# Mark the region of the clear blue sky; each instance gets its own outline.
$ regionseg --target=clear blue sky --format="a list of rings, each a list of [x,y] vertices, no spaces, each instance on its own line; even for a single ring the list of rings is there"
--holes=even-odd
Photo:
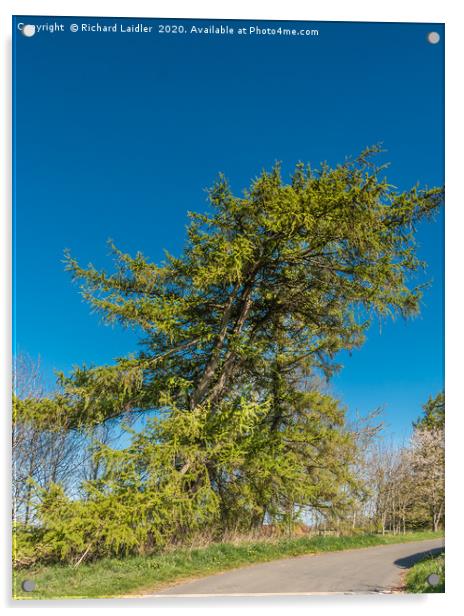
[[[49,383],[55,369],[68,371],[73,365],[107,363],[137,348],[137,336],[131,331],[103,326],[82,299],[62,267],[63,249],[68,247],[83,264],[92,261],[97,267],[110,267],[106,239],[111,238],[126,252],[142,251],[154,260],[161,260],[164,248],[179,254],[185,238],[186,211],[207,208],[205,190],[222,170],[238,193],[264,168],[281,159],[288,175],[297,161],[336,163],[381,140],[388,151],[384,159],[391,161],[387,179],[402,190],[418,182],[428,186],[443,184],[443,26],[434,24],[310,23],[319,30],[319,37],[263,37],[70,33],[68,25],[96,19],[60,18],[67,31],[25,38],[14,27],[15,85],[15,348],[40,357]],[[414,321],[374,324],[362,349],[342,358],[344,369],[333,381],[333,391],[354,411],[366,412],[383,404],[390,429],[399,438],[408,432],[424,401],[443,387],[443,217],[419,230],[420,254],[429,264],[427,277],[433,280],[433,287],[426,293],[421,316]],[[431,30],[440,32],[442,42],[432,46],[425,37]],[[54,17],[16,20],[39,24],[54,21]],[[202,20],[178,21],[186,26],[214,23]],[[176,20],[143,20],[146,24],[172,23]],[[258,22],[228,22],[233,26],[248,26]],[[116,19],[99,19],[100,23],[115,24]]]

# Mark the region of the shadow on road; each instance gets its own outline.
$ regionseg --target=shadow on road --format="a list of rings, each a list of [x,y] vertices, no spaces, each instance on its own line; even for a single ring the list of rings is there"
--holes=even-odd
[[[440,547],[416,553],[403,558],[398,559],[394,561],[394,564],[402,568],[409,568],[421,560],[427,557],[432,556],[437,556],[445,551],[445,547]]]

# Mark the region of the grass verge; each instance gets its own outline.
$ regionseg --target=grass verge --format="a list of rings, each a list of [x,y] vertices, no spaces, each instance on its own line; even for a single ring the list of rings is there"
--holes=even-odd
[[[300,555],[414,541],[437,538],[443,534],[424,531],[399,535],[375,535],[371,534],[342,537],[325,536],[290,538],[271,541],[239,544],[223,543],[212,544],[206,548],[188,549],[179,549],[152,556],[103,559],[94,563],[82,564],[77,568],[66,565],[52,565],[16,571],[13,577],[13,598],[18,599],[104,598],[132,594],[149,594],[169,584],[190,578],[204,576],[250,564]],[[35,590],[29,593],[22,590],[23,580],[32,580],[35,584]]]
[[[413,566],[407,574],[405,580],[406,591],[409,593],[445,593],[445,558],[443,553],[442,555],[427,557],[422,561]],[[432,586],[428,581],[428,577],[432,574],[437,574],[439,579],[438,584]]]

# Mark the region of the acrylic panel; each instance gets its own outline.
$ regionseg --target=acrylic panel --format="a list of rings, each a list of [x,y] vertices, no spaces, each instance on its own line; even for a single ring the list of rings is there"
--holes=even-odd
[[[17,599],[190,596],[305,595],[335,593],[444,592],[444,37],[444,24],[15,16],[13,20],[14,363],[13,424],[13,596]]]

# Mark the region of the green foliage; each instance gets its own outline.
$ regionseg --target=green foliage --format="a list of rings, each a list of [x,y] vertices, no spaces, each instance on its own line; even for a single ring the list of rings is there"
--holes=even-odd
[[[46,398],[29,396],[26,398],[20,398],[14,394],[13,399],[13,424],[23,424],[38,425],[45,430],[55,430],[62,429],[70,424],[67,414],[66,402],[63,397],[58,395],[54,398]]]
[[[350,502],[352,492],[360,489],[350,470],[355,450],[354,440],[344,426],[344,412],[337,401],[313,387],[314,375],[322,373],[328,378],[338,367],[334,362],[338,351],[360,347],[372,316],[416,315],[422,290],[411,285],[411,275],[422,265],[414,252],[416,224],[432,215],[442,201],[442,189],[395,192],[372,161],[379,148],[372,148],[332,169],[324,165],[317,173],[299,163],[289,184],[283,182],[279,166],[260,175],[242,197],[235,196],[222,175],[209,192],[210,213],[192,214],[184,253],[178,257],[166,254],[166,262],[156,266],[139,252],[134,258],[112,246],[116,270],[111,274],[91,266],[84,268],[68,253],[66,263],[74,279],[81,283],[83,296],[108,324],[115,322],[144,331],[143,351],[116,361],[115,365],[76,368],[70,376],[60,375],[61,394],[32,412],[36,422],[51,423],[55,412],[66,417],[70,430],[83,428],[126,415],[148,412],[156,415],[123,452],[101,446],[96,451],[103,468],[99,478],[84,485],[84,499],[70,500],[54,485],[42,499],[38,514],[46,531],[44,541],[52,557],[63,560],[147,550],[186,540],[206,528],[219,535],[228,529],[246,530],[261,525],[265,519],[291,527],[306,506],[339,515]]]
[[[324,165],[318,173],[299,164],[289,185],[282,182],[279,166],[257,178],[243,197],[235,197],[223,175],[209,192],[212,214],[192,214],[184,254],[177,258],[167,254],[165,264],[153,265],[139,252],[134,258],[113,247],[116,271],[110,274],[91,266],[84,268],[68,254],[66,267],[81,284],[84,297],[107,320],[145,331],[145,350],[136,357],[123,358],[113,366],[77,369],[69,379],[62,376],[62,383],[75,413],[74,422],[96,422],[131,411],[159,408],[167,392],[180,408],[191,408],[209,401],[214,403],[246,384],[253,384],[255,391],[268,390],[278,365],[280,373],[321,369],[329,376],[335,368],[332,361],[338,350],[359,347],[372,315],[416,314],[422,289],[409,286],[410,275],[422,265],[415,253],[415,231],[418,223],[433,214],[442,201],[442,189],[418,190],[398,193],[379,175],[382,169],[375,166],[372,158],[379,148],[372,148],[357,158],[331,169]]]
[[[12,529],[13,559],[13,565],[17,568],[29,567],[37,562],[43,556],[41,546],[44,532],[42,528],[32,526],[15,522]]]
[[[445,423],[445,393],[440,391],[433,399],[432,395],[423,407],[424,413],[414,425],[417,428],[424,428],[428,430],[436,428],[440,429],[444,429]]]
[[[84,483],[85,498],[72,500],[66,497],[61,487],[56,485],[39,492],[40,504],[37,509],[43,534],[37,552],[43,560],[71,562],[98,557],[158,550],[170,543],[186,543],[202,532],[219,538],[226,530],[245,531],[263,523],[266,516],[287,527],[297,520],[299,508],[304,506],[342,508],[349,500],[343,488],[355,482],[347,470],[355,450],[350,435],[341,431],[343,412],[331,397],[315,392],[300,395],[299,408],[295,407],[293,419],[275,433],[267,420],[270,403],[260,404],[243,399],[233,405],[224,402],[212,412],[210,406],[198,406],[190,412],[173,407],[148,421],[145,430],[134,434],[130,445],[124,451],[97,444],[94,455],[104,469],[100,478]],[[25,558],[18,544],[17,555],[19,564]]]

